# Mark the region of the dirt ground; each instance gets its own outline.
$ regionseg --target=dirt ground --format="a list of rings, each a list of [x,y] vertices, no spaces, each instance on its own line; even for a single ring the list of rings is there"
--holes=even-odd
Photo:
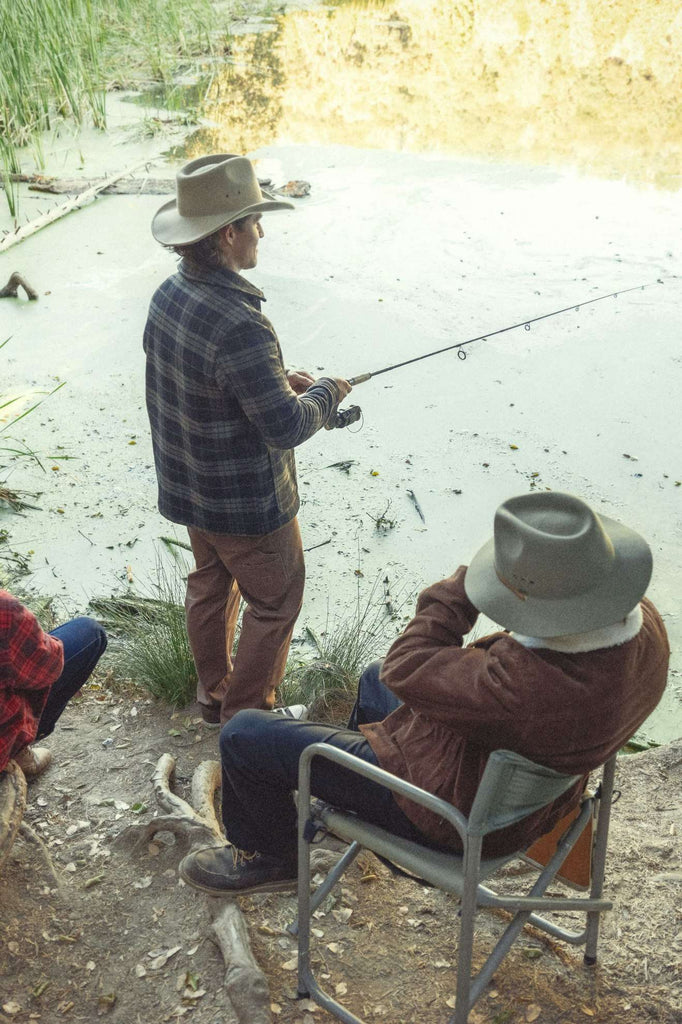
[[[159,756],[168,751],[177,758],[176,792],[186,795],[194,766],[217,753],[217,731],[207,729],[196,714],[171,712],[142,693],[113,691],[105,680],[88,688],[63,716],[50,743],[56,758],[47,774],[30,785],[26,821],[43,840],[56,872],[52,875],[44,855],[33,841],[19,835],[0,881],[0,1022],[96,1021],[100,1016],[127,1024],[155,1024],[186,1016],[197,1024],[237,1024],[223,985],[225,966],[211,935],[211,910],[219,903],[191,891],[176,876],[183,845],[166,832],[132,856],[113,842],[128,824],[148,821],[156,812],[150,779]],[[682,778],[682,742],[621,760],[617,781],[623,797],[615,804],[607,878],[608,892],[616,904],[603,925],[599,967],[584,969],[580,953],[529,932],[517,943],[470,1019],[481,1024],[540,1021],[549,1024],[577,1024],[587,1019],[631,1024],[679,1022],[682,1012],[680,977],[682,934],[679,791]],[[363,856],[318,914],[314,963],[323,983],[358,1015],[387,1024],[440,1024],[448,1018],[454,995],[454,899],[393,876],[370,855]],[[241,899],[256,958],[269,980],[273,1021],[289,1024],[332,1021],[326,1011],[296,999],[295,942],[285,927],[295,917],[294,897],[280,894]],[[505,924],[500,916],[480,914],[477,940],[484,951]]]

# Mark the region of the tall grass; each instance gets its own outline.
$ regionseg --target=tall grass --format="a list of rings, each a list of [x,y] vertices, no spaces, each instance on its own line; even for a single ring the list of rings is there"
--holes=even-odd
[[[285,704],[303,703],[308,707],[310,719],[344,726],[355,699],[358,681],[363,669],[372,661],[384,655],[400,629],[399,612],[406,599],[400,599],[397,607],[394,601],[380,596],[380,583],[377,579],[367,599],[362,601],[359,580],[354,609],[351,613],[328,623],[324,631],[318,633],[306,626],[305,632],[315,654],[311,660],[290,657],[284,681],[281,686],[279,696]]]
[[[214,12],[210,0],[29,0],[2,0],[0,7],[0,170],[8,198],[16,207],[16,196],[8,186],[18,161],[11,151],[30,144],[39,167],[43,165],[39,136],[67,118],[78,125],[88,122],[103,130],[106,126],[106,88],[127,86],[142,78],[168,82],[182,59],[208,52],[223,44],[226,32],[216,31]]]
[[[125,598],[98,599],[91,601],[91,608],[110,634],[109,657],[113,656],[116,676],[130,679],[147,689],[151,694],[175,707],[183,707],[195,699],[197,676],[185,625],[184,599],[185,583],[183,573],[177,563],[168,569],[158,560],[153,581],[147,588],[145,595],[131,594]]]

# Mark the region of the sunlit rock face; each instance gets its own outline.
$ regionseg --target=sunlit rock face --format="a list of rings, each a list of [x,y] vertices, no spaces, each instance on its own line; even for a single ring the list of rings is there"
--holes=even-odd
[[[191,156],[207,150],[249,151],[272,142],[321,143],[474,156],[499,160],[573,166],[582,171],[675,189],[679,186],[682,143],[682,10],[676,0],[645,3],[633,0],[525,0],[501,5],[497,0],[402,0],[398,5],[377,0],[354,0],[336,6],[289,12],[254,34],[236,36],[228,63],[213,72],[203,112],[217,127],[196,133],[187,152]]]

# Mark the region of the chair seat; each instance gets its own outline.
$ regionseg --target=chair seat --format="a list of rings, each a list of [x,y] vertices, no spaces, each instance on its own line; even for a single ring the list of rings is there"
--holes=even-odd
[[[339,811],[331,807],[324,805],[316,809],[315,815],[330,831],[343,840],[349,842],[357,841],[360,845],[388,859],[399,867],[441,889],[461,896],[464,882],[462,855],[436,850],[427,846],[397,836],[352,814]],[[479,881],[487,877],[520,854],[516,853],[489,859],[480,859]],[[485,905],[485,899],[482,895],[478,903]]]

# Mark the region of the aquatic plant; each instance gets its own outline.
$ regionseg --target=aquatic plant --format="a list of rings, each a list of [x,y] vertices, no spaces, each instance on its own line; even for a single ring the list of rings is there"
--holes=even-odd
[[[20,0],[0,4],[0,38],[2,42],[2,60],[0,64],[0,172],[11,213],[16,218],[16,196],[11,175],[18,171],[17,148],[30,145],[39,167],[43,167],[40,135],[67,119],[79,126],[86,122],[104,130],[106,126],[106,89],[138,85],[140,80],[168,81],[181,60],[224,47],[226,33],[217,26],[211,0],[64,0]]]

